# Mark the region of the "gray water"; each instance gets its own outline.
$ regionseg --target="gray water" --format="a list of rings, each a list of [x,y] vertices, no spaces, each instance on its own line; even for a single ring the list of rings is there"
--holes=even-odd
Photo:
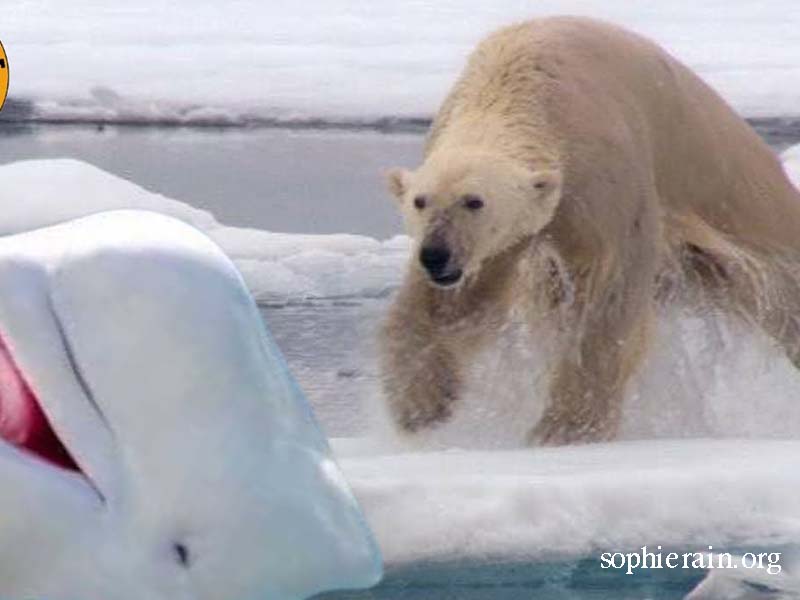
[[[265,321],[280,348],[285,355],[294,375],[310,401],[321,426],[329,437],[354,437],[367,431],[370,403],[381,401],[375,357],[376,329],[388,300],[363,299],[261,308]]]
[[[30,158],[70,157],[85,160],[151,190],[213,212],[224,223],[276,231],[314,233],[354,232],[384,238],[400,232],[400,222],[383,185],[381,170],[394,165],[414,165],[419,161],[423,139],[420,134],[364,131],[293,131],[274,129],[242,129],[130,127],[104,127],[0,124],[0,164]],[[388,300],[356,299],[343,302],[321,302],[261,308],[265,320],[329,437],[358,435],[367,427],[368,403],[380,401],[374,357],[375,331]],[[328,594],[320,597],[329,600],[528,600],[535,599],[669,600],[681,598],[698,583],[704,573],[680,570],[639,572],[632,577],[618,571],[601,571],[594,560],[544,564],[424,564],[392,569],[379,587],[371,591]],[[797,122],[772,119],[756,123],[757,128],[777,151],[800,142],[800,127]],[[752,598],[774,598],[768,590]]]
[[[117,126],[92,127],[72,125],[0,125],[0,164],[24,159],[69,157],[83,160],[161,194],[213,212],[220,221],[229,225],[253,227],[272,231],[306,233],[358,233],[380,238],[390,237],[400,231],[401,224],[393,203],[384,185],[383,171],[395,165],[414,166],[421,156],[422,136],[417,134],[385,134],[369,131],[299,131],[275,129],[207,128],[172,128]]]

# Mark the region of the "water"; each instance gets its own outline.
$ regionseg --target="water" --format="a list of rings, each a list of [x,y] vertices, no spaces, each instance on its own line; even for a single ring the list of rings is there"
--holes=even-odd
[[[629,576],[622,570],[600,568],[599,560],[584,560],[549,563],[453,563],[416,565],[390,570],[381,585],[371,590],[360,592],[337,592],[317,596],[316,600],[565,600],[670,600],[683,598],[703,579],[704,571],[692,569],[640,570]]]
[[[420,160],[423,137],[417,134],[386,134],[370,131],[296,131],[276,129],[198,128],[168,128],[121,126],[93,127],[69,125],[0,125],[0,164],[23,159],[69,157],[81,159],[151,190],[213,212],[221,222],[231,225],[253,227],[272,231],[306,233],[357,233],[385,239],[401,231],[401,224],[393,202],[384,185],[383,171],[395,165],[413,166]]]
[[[294,374],[314,407],[318,419],[329,437],[353,437],[366,432],[370,411],[369,403],[380,399],[374,348],[376,339],[375,330],[388,301],[367,299],[358,301],[322,302],[260,309],[278,345],[285,354]]]

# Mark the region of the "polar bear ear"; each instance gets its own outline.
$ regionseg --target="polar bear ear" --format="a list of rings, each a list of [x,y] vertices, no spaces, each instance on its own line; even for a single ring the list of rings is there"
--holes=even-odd
[[[562,175],[560,171],[555,169],[547,169],[534,171],[531,176],[531,185],[535,192],[536,198],[543,198],[551,195],[560,196],[562,181]]]
[[[562,179],[562,175],[559,170],[550,169],[534,171],[531,175],[530,185],[533,187],[535,202],[540,211],[541,227],[547,224],[554,216],[561,199]]]
[[[411,174],[408,170],[397,167],[388,170],[386,173],[387,186],[389,191],[397,200],[401,200],[408,188],[410,182]]]

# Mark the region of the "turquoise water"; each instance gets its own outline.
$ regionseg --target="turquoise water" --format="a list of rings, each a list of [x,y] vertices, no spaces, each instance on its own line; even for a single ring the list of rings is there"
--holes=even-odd
[[[623,570],[601,569],[598,559],[586,559],[578,561],[530,564],[517,563],[497,564],[469,564],[459,563],[432,565],[417,565],[389,571],[383,583],[374,589],[361,592],[339,592],[320,595],[314,600],[532,600],[670,600],[683,598],[704,578],[704,571],[689,569],[642,570],[627,576]]]

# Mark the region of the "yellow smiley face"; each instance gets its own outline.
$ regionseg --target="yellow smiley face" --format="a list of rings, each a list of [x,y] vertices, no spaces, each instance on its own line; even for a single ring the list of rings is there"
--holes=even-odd
[[[0,41],[0,110],[1,110],[6,99],[9,82],[9,71],[8,60],[2,43]]]

